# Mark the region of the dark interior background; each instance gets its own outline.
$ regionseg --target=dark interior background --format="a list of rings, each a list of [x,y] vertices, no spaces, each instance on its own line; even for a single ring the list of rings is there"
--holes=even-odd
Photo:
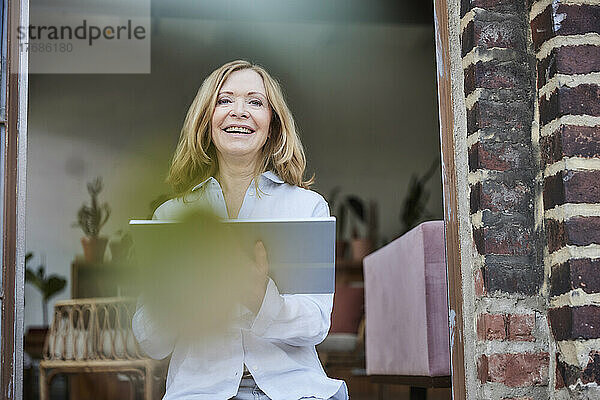
[[[432,3],[408,1],[240,1],[152,0],[151,74],[108,75],[90,74],[57,75],[39,74],[30,76],[27,235],[27,249],[45,257],[48,271],[70,279],[70,263],[81,250],[81,230],[70,227],[80,206],[89,200],[85,184],[98,175],[106,182],[99,200],[109,202],[113,212],[102,233],[108,236],[127,225],[128,218],[146,218],[151,200],[169,189],[163,182],[187,109],[203,79],[217,66],[239,57],[264,65],[283,85],[290,108],[296,118],[309,161],[308,174],[316,173],[315,190],[327,197],[335,187],[341,188],[341,194],[354,194],[378,204],[381,244],[398,236],[401,230],[400,213],[412,174],[424,172],[439,154],[439,141]],[[426,187],[430,192],[428,208],[434,218],[442,219],[441,175],[438,169]],[[40,324],[39,293],[27,284],[26,325]],[[54,300],[69,298],[70,286]],[[71,0],[51,3],[66,8]],[[31,0],[35,4],[46,0]]]

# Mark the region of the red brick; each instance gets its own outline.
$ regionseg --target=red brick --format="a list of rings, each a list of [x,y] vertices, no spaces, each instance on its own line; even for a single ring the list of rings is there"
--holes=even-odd
[[[589,158],[600,157],[600,127],[591,127],[566,125],[557,130],[553,135],[542,137],[540,140],[542,159],[545,164],[550,164],[560,160],[566,157],[580,157]]]
[[[521,48],[524,44],[523,29],[519,21],[515,19],[504,18],[499,21],[482,21],[476,22],[474,27],[475,43],[486,48]]]
[[[525,213],[529,212],[531,204],[531,188],[526,186],[523,182],[519,181],[506,182],[496,181],[487,181],[478,186],[476,191],[471,191],[471,213],[481,210],[490,210],[496,212],[500,212],[508,210],[519,210]]]
[[[544,206],[545,210],[553,208],[557,205],[568,203],[600,203],[600,185],[597,184],[600,182],[600,171],[561,171],[552,176],[545,178],[543,194]]]
[[[548,381],[548,377],[549,357],[548,353],[519,353],[517,354],[495,354],[487,356],[487,372],[486,381],[502,383],[511,387],[519,387],[547,385]]]
[[[564,384],[563,375],[560,366],[560,359],[559,354],[556,354],[556,358],[555,377],[555,389],[560,389],[564,387],[565,387],[565,382]]]
[[[573,217],[564,222],[560,222],[553,220],[546,220],[546,232],[548,240],[548,248],[551,253],[567,245],[580,246],[584,246],[592,244],[600,244],[600,217],[592,217]]]
[[[551,219],[547,219],[545,224],[546,236],[548,247],[548,251],[551,253],[565,246],[567,241],[566,236],[564,223]]]
[[[589,84],[581,84],[574,87],[560,87],[551,94],[549,98],[546,96],[542,96],[539,103],[540,123],[544,125],[561,116],[568,115],[583,115],[600,116],[600,86]]]
[[[522,49],[525,45],[524,30],[521,21],[517,18],[504,18],[495,20],[491,18],[486,18],[487,12],[479,13],[478,17],[469,22],[463,31],[461,36],[462,52],[463,57],[471,51],[475,47],[479,47],[484,49],[497,48],[501,48]]]
[[[532,334],[533,330],[535,326],[535,314],[527,314],[523,315],[517,314],[512,314],[508,316],[508,339],[516,341],[533,341],[535,340]]]
[[[481,182],[478,182],[473,185],[470,186],[470,212],[473,214],[482,209],[481,206],[481,193],[482,187]]]
[[[478,360],[477,363],[477,371],[478,379],[483,383],[489,381],[489,364],[488,359],[486,355],[481,355]]]
[[[579,217],[573,217],[564,222],[566,227],[567,241],[568,245],[585,246],[591,244],[600,244],[600,217],[596,216],[584,217],[577,216]]]
[[[463,58],[467,54],[473,49],[475,45],[474,28],[474,22],[472,19],[467,25],[463,31],[461,35],[461,51]]]
[[[600,338],[600,306],[588,306],[572,307],[566,306],[564,307],[550,309],[548,313],[549,321],[553,335],[555,340],[590,339],[595,339]]]
[[[581,289],[587,293],[600,293],[600,259],[593,259],[586,258],[584,259],[573,259],[561,264],[554,266],[552,270],[550,288],[550,292],[553,297],[575,289]]]
[[[553,36],[552,6],[550,4],[544,11],[539,14],[532,20],[530,24],[531,28],[532,39],[536,52],[540,48],[542,44]]]
[[[472,145],[468,150],[470,171],[474,171],[478,169],[486,169],[499,171],[518,170],[529,167],[529,154],[530,150],[526,144],[520,143],[501,142],[489,141],[482,142],[480,141]]]
[[[555,57],[556,72],[564,74],[587,74],[593,72],[600,72],[600,47],[592,45],[581,45],[577,46],[562,46],[555,49],[556,59]]]
[[[533,116],[531,106],[528,102],[520,101],[512,101],[508,103],[500,102],[493,102],[485,100],[478,100],[471,109],[467,111],[467,129],[468,135],[480,129],[491,128],[497,130],[505,131],[515,135],[514,139],[508,136],[502,140],[514,142],[521,141],[518,135],[525,129],[530,129]]]
[[[477,88],[493,89],[508,88],[513,88],[518,86],[529,79],[526,74],[525,64],[516,61],[504,62],[494,61],[484,62],[480,61],[470,65],[465,71],[464,83],[465,95],[467,95]]]
[[[562,16],[560,23],[555,23],[556,31],[556,35],[576,35],[588,33],[600,33],[600,6],[596,5],[573,5],[563,4],[559,2],[558,6],[555,11],[555,14]]]
[[[477,328],[478,338],[481,340],[504,340],[506,337],[506,331],[505,316],[501,314],[482,314],[478,316],[477,324]]]
[[[515,222],[511,223],[507,221],[505,224],[499,224],[495,226],[485,226],[481,228],[474,229],[473,234],[474,239],[478,252],[483,255],[489,254],[510,255],[527,255],[532,251],[533,245],[533,240],[531,228],[521,223]]]
[[[543,278],[543,270],[540,268],[536,268],[531,265],[508,265],[501,263],[486,262],[483,272],[485,287],[486,291],[490,293],[496,292],[511,293],[516,293],[528,295],[532,295],[537,294],[541,285]]]
[[[594,32],[600,34],[600,7],[592,5],[567,5],[558,3],[558,7],[554,10],[554,14],[562,17],[560,23],[555,23],[553,15],[552,3],[541,13],[537,15],[531,23],[531,31],[535,50],[538,51],[542,44],[553,36],[562,36],[582,34]],[[555,27],[557,28],[555,33]]]
[[[537,80],[538,88],[542,87],[558,73],[567,75],[576,74],[587,74],[593,72],[600,72],[600,47],[592,45],[581,45],[577,46],[561,46],[552,50],[549,56],[537,62]]]

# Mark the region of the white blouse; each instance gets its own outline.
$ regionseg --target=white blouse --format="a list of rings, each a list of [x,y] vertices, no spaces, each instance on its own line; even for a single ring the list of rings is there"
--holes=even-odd
[[[280,294],[273,280],[269,278],[263,302],[257,314],[245,314],[240,324],[217,339],[183,348],[171,339],[164,337],[148,317],[143,304],[139,303],[132,322],[133,332],[143,350],[152,358],[162,359],[172,354],[167,377],[166,392],[163,400],[187,399],[194,400],[225,400],[236,396],[245,366],[250,371],[259,387],[273,400],[323,399],[348,400],[347,387],[344,381],[327,377],[318,357],[315,347],[328,335],[334,294]],[[322,196],[315,192],[284,183],[275,173],[269,171],[262,174],[259,179],[260,197],[256,192],[254,182],[249,185],[237,219],[323,217],[330,216],[328,204]],[[227,218],[227,211],[222,190],[217,180],[212,177],[195,186],[186,204],[179,198],[168,200],[156,209],[153,219],[176,219],[178,211],[206,202],[220,218]]]

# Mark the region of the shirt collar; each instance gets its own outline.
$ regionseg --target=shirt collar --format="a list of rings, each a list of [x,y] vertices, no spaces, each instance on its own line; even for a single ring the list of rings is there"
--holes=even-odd
[[[260,175],[264,176],[263,177],[267,178],[272,181],[272,182],[281,184],[285,182],[277,175],[277,174],[270,170],[269,170]]]
[[[268,179],[274,183],[282,184],[284,182],[277,174],[272,171],[269,170],[262,173],[261,176]],[[194,191],[199,188],[203,187],[207,182],[212,181],[216,181],[216,179],[212,176],[207,178],[195,186],[193,187],[191,191]]]

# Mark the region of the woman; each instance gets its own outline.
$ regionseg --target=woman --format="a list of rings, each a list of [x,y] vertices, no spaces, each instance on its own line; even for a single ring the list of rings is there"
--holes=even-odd
[[[321,195],[308,189],[312,181],[303,179],[306,161],[293,119],[277,82],[261,67],[245,61],[233,61],[218,68],[204,81],[188,111],[167,181],[174,189],[176,197],[160,205],[154,213],[154,219],[173,219],[182,211],[204,201],[220,218],[281,218],[322,217],[330,215],[328,204]],[[259,241],[255,249],[254,279],[250,283],[250,293],[245,304],[246,311],[239,326],[208,345],[180,348],[174,339],[159,334],[160,328],[153,325],[143,305],[139,306],[133,318],[133,331],[140,345],[152,358],[161,359],[172,353],[167,380],[165,399],[259,399],[286,400],[309,399],[348,399],[346,382],[327,377],[318,358],[315,348],[328,334],[334,294],[280,294],[274,282],[268,275],[268,258],[264,246]]]

